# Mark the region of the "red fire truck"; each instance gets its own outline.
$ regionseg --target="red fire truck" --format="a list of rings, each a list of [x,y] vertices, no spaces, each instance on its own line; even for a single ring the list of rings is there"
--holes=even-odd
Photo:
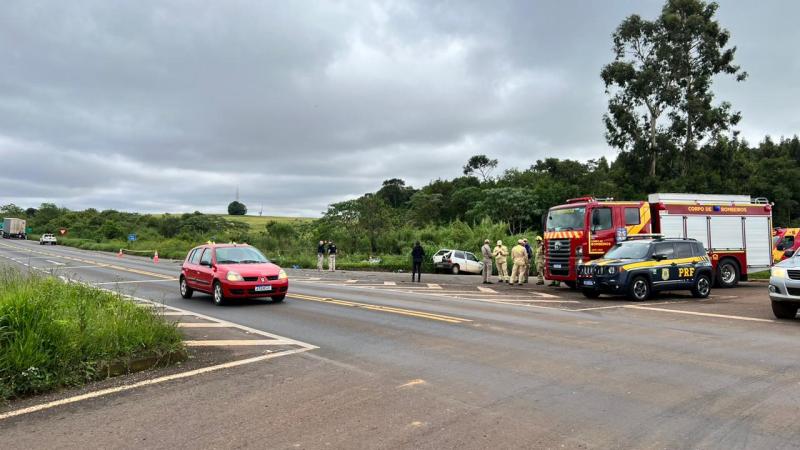
[[[666,237],[693,238],[703,243],[713,263],[716,283],[722,287],[732,287],[752,273],[769,269],[772,261],[772,205],[765,199],[738,195],[674,194],[650,194],[647,201],[618,201],[585,197],[568,200],[566,204],[553,207],[548,211],[544,224],[545,272],[546,279],[563,281],[571,287],[575,286],[577,265],[603,256],[616,242],[627,239],[627,235],[649,233],[660,234]]]

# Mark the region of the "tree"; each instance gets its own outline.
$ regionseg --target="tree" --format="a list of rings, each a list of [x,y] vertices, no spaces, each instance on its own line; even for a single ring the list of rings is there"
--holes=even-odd
[[[378,252],[377,242],[377,238],[391,222],[391,216],[389,207],[383,199],[371,194],[367,194],[357,200],[357,209],[359,217],[358,223],[360,228],[365,232],[369,240],[370,246],[370,251],[373,255]]]
[[[443,202],[441,194],[428,194],[421,192],[417,192],[411,197],[410,204],[409,217],[417,226],[423,226],[438,220],[441,213]]]
[[[385,180],[382,185],[382,188],[376,192],[376,195],[388,203],[391,207],[396,208],[406,205],[415,191],[411,186],[407,187],[404,180],[396,178]]]
[[[722,73],[735,75],[737,81],[743,81],[747,75],[732,63],[736,48],[725,48],[731,35],[713,19],[719,5],[698,0],[667,0],[659,17],[651,22],[634,14],[623,21],[613,35],[615,60],[602,69],[601,75],[609,95],[608,113],[604,115],[607,142],[621,151],[630,153],[636,157],[622,159],[633,163],[637,159],[647,159],[651,179],[658,175],[658,158],[671,153],[677,154],[681,161],[679,173],[685,175],[691,157],[700,146],[711,138],[715,139],[738,123],[740,114],[731,112],[731,105],[725,101],[714,107],[711,87],[714,76]]]
[[[488,181],[490,175],[493,170],[498,164],[498,159],[489,159],[486,155],[480,154],[482,155],[476,155],[471,157],[463,168],[464,175],[472,175],[475,173],[479,174],[484,182]]]
[[[232,201],[228,206],[228,215],[246,215],[247,211],[246,206],[242,203],[238,201]]]
[[[0,214],[6,217],[21,217],[25,215],[25,211],[21,208],[12,203],[4,205],[0,208]]]
[[[664,45],[659,54],[667,63],[667,72],[679,85],[679,100],[669,114],[672,124],[670,131],[674,139],[683,143],[683,157],[681,173],[685,175],[688,169],[692,153],[698,149],[698,145],[707,139],[715,139],[740,121],[740,112],[731,112],[731,104],[723,101],[717,106],[712,105],[714,95],[711,89],[714,77],[719,74],[733,75],[737,81],[743,81],[748,75],[733,63],[736,47],[726,47],[731,35],[714,18],[719,5],[715,2],[707,3],[701,0],[667,0],[658,22],[664,35]]]

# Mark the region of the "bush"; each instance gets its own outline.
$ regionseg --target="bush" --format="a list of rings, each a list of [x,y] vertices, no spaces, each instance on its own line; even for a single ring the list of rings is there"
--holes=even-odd
[[[181,336],[175,327],[165,322],[148,309],[139,307],[115,294],[82,285],[65,283],[53,278],[30,275],[23,276],[17,271],[5,270],[0,272],[0,400],[43,392],[60,387],[77,385],[102,377],[99,369],[112,362],[146,355],[165,356],[182,350]]]

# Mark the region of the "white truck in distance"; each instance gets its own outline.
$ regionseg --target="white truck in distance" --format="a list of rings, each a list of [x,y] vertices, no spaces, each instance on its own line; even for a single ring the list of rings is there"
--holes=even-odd
[[[26,221],[22,219],[14,218],[4,218],[3,225],[3,229],[2,236],[7,239],[10,238],[27,239],[26,232]]]
[[[40,245],[57,245],[57,240],[55,236],[53,234],[49,233],[44,233],[46,234],[41,235],[39,242]]]

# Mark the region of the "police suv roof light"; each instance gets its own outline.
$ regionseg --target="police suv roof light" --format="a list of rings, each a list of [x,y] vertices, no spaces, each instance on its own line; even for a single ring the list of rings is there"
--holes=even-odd
[[[664,235],[663,234],[651,233],[644,233],[640,234],[636,234],[630,235],[626,238],[629,240],[642,239],[664,239]]]

